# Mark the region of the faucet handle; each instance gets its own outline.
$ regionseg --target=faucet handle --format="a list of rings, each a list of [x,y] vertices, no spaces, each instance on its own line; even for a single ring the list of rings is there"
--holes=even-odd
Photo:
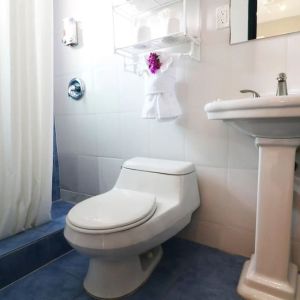
[[[285,82],[287,79],[287,75],[284,73],[279,73],[279,74],[277,78],[278,81],[281,82]]]
[[[252,94],[252,97],[255,98],[259,98],[260,96],[260,94],[253,90],[245,89],[244,90],[240,90],[240,93],[248,93]]]
[[[277,88],[276,96],[284,96],[288,95],[287,80],[287,76],[286,74],[282,72],[281,74],[280,72],[277,78],[278,83]]]

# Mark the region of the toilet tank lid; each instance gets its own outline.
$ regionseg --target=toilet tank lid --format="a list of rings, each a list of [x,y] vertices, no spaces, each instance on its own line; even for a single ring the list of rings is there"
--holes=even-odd
[[[180,161],[167,160],[147,158],[138,157],[125,161],[123,165],[123,168],[148,172],[158,173],[172,175],[185,175],[194,172],[195,170],[194,164],[190,162]]]

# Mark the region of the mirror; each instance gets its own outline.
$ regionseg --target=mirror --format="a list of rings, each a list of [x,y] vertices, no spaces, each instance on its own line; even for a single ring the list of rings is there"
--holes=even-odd
[[[255,39],[259,39],[291,33],[300,31],[300,0],[231,0],[231,36],[230,40],[231,44],[239,43]]]

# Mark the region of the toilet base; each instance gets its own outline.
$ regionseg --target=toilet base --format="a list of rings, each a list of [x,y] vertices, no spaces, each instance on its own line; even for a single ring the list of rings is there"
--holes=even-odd
[[[113,299],[122,297],[132,293],[142,285],[148,278],[162,257],[162,250],[161,246],[159,246],[143,254],[113,260],[113,259],[108,260],[102,257],[93,257],[90,259],[88,272],[84,281],[84,287],[88,294],[97,299]]]

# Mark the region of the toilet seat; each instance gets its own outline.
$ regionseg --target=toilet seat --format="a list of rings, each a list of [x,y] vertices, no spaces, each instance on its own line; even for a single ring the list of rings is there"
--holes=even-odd
[[[89,231],[97,233],[108,233],[121,231],[135,227],[145,222],[152,217],[156,209],[156,199],[154,195],[123,189],[114,188],[110,192],[93,197],[78,204],[72,208],[67,217],[67,222],[71,225],[79,230]]]

